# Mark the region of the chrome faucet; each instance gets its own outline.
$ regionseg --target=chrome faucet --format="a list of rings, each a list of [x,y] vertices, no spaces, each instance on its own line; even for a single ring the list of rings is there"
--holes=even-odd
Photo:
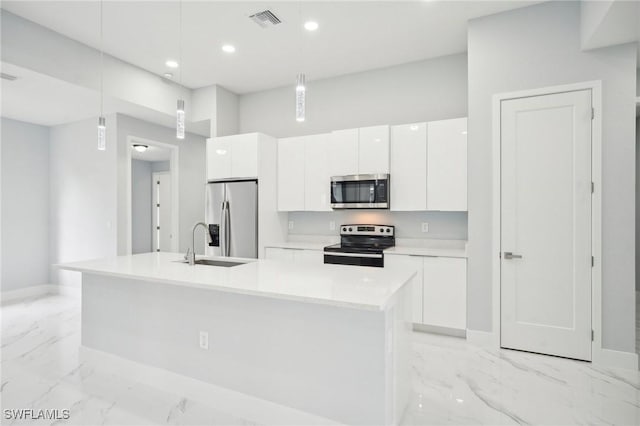
[[[204,227],[207,237],[207,241],[211,243],[211,236],[210,236],[208,228],[206,224],[202,222],[198,222],[193,226],[192,231],[192,245],[191,250],[189,253],[189,248],[185,257],[188,257],[189,263],[189,265],[195,265],[195,230],[200,226]]]

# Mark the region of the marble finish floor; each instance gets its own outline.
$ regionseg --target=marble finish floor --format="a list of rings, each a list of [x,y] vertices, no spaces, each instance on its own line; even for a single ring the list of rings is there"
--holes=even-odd
[[[323,419],[253,398],[240,396],[199,382],[183,387],[185,382],[152,384],[105,363],[83,358],[80,350],[80,305],[79,298],[55,295],[32,299],[2,306],[1,375],[0,387],[2,408],[70,409],[70,419],[57,421],[39,420],[30,422],[6,420],[2,411],[1,424],[145,425],[150,424],[231,425],[277,424],[332,424],[330,420]],[[587,363],[514,351],[481,348],[470,344],[463,339],[419,333],[413,333],[412,386],[411,402],[402,421],[408,425],[477,424],[601,424],[640,425],[640,375],[638,371],[603,369]]]

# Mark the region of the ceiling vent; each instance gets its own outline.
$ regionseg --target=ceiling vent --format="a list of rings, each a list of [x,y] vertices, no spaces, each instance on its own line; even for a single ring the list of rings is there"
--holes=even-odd
[[[272,11],[268,10],[262,11],[249,16],[248,17],[261,27],[265,28],[276,25],[281,23],[281,21]]]
[[[5,80],[12,81],[16,80],[17,78],[18,77],[8,74],[4,73],[0,73],[0,78]]]

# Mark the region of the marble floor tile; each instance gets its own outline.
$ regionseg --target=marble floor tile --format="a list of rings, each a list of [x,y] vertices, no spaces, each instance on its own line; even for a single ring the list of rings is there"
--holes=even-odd
[[[1,306],[2,331],[0,367],[0,401],[3,409],[24,408],[41,409],[70,408],[70,418],[66,420],[13,421],[2,419],[0,424],[137,425],[198,425],[329,424],[333,422],[252,398],[240,399],[235,396],[226,397],[220,389],[199,383],[200,394],[175,386],[152,386],[109,366],[80,356],[80,303],[78,298],[67,296],[47,296]],[[470,344],[464,339],[420,333],[413,333],[412,379],[413,387],[403,421],[407,425],[483,424],[551,424],[555,425],[586,424],[640,425],[640,372],[599,368],[588,363],[515,351],[483,348]],[[214,395],[209,398],[197,396]]]

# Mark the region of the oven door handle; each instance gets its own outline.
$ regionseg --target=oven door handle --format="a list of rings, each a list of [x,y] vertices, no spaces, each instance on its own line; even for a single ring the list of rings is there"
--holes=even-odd
[[[372,258],[383,258],[383,254],[381,253],[377,254],[363,253],[358,253],[336,252],[331,252],[325,251],[324,254],[325,255],[343,257],[351,257]]]

